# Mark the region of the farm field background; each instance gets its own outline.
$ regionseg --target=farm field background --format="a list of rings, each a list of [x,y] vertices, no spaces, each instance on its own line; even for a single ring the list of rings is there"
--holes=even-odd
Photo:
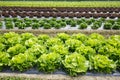
[[[0,79],[11,80],[23,80],[24,77],[26,80],[55,79],[64,79],[71,80],[75,79],[88,80],[88,79],[95,80],[119,80],[120,78],[120,0],[114,1],[115,0],[107,1],[68,1],[70,0],[62,1],[8,1],[2,0],[4,1],[0,1],[0,72]]]
[[[120,7],[120,2],[118,1],[79,1],[81,2],[75,1],[70,2],[64,1],[0,1],[0,6],[13,6],[14,8],[14,6],[29,7]]]

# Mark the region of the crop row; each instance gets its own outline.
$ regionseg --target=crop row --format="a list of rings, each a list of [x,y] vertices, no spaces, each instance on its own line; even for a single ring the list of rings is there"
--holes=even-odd
[[[5,20],[0,22],[0,27],[3,29],[16,29],[14,28],[23,29],[29,28],[36,29],[52,29],[50,28],[59,29],[68,29],[68,26],[72,28],[79,29],[94,29],[92,30],[97,29],[105,29],[109,30],[113,29],[118,30],[120,29],[120,21],[119,17],[118,19],[109,19],[101,18],[97,19],[93,18],[86,19],[88,18],[75,18],[77,19],[73,18],[5,18],[3,19]]]
[[[33,2],[29,1],[0,1],[0,5],[1,4],[0,6],[12,6],[25,7],[120,7],[119,3],[120,5],[120,2],[118,1],[93,1],[95,2],[91,1],[93,2],[89,1],[79,1],[81,2],[75,1],[70,2],[64,1],[39,1],[41,2],[37,1],[31,1]]]
[[[19,34],[12,32],[8,32],[10,33],[5,33],[2,35],[0,35],[0,70],[7,70],[6,67],[11,69],[13,71],[18,71],[23,72],[32,68],[37,68],[37,70],[42,71],[46,73],[51,73],[57,70],[62,70],[66,72],[70,75],[72,76],[76,76],[79,74],[85,74],[87,71],[95,73],[95,72],[100,73],[113,73],[116,71],[114,70],[120,71],[120,35],[113,35],[108,38],[106,38],[103,36],[99,34],[95,33],[89,35],[81,34],[81,33],[69,35],[64,33],[58,33],[56,36],[52,37],[48,36],[50,35],[41,34],[37,36],[35,36],[31,33],[25,33]]]
[[[23,12],[17,11],[18,12],[10,11],[2,11],[0,14],[1,16],[8,17],[10,16],[15,17],[19,16],[23,17],[23,18],[27,16],[32,17],[36,16],[36,17],[40,18],[41,17],[64,17],[62,18],[67,17],[72,17],[70,18],[75,17],[79,17],[77,18],[84,17],[88,18],[91,17],[97,18],[100,17],[104,17],[104,18],[108,17],[112,18],[119,17],[120,19],[120,13],[83,13],[85,12],[81,13],[79,12],[74,13],[68,12],[69,13],[65,12],[27,12],[21,11]]]
[[[86,8],[88,7],[1,7],[1,9],[0,7],[1,11],[13,11],[18,12],[19,11],[20,12],[25,11],[23,12],[27,11],[26,12],[32,11],[30,12],[87,12],[85,13],[91,12],[91,13],[95,12],[100,13],[100,12],[107,13],[107,12],[111,13],[116,12],[114,13],[119,13],[120,12],[120,8],[119,7],[117,8],[118,7],[113,8],[109,8],[108,6],[107,8],[101,7],[103,8],[97,7],[98,8],[90,7]]]

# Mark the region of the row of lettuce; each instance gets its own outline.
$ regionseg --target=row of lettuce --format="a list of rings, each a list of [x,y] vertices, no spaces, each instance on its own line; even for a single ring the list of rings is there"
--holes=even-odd
[[[6,66],[9,70],[10,69],[13,71],[18,71],[23,72],[32,68],[36,68],[37,70],[42,71],[46,73],[51,73],[57,70],[62,70],[72,76],[76,76],[79,74],[84,74],[89,71],[89,72],[106,73],[112,73],[116,71],[120,71],[120,35],[113,35],[108,38],[106,38],[103,36],[97,33],[93,33],[89,35],[86,35],[81,33],[69,35],[64,33],[58,33],[56,36],[52,37],[48,35],[44,34],[39,34],[41,35],[36,36],[31,33],[25,33],[19,34],[12,32],[8,32],[10,33],[5,33],[0,35],[0,71],[5,70],[6,70]]]
[[[87,18],[80,18],[76,19],[70,18],[69,19],[61,18],[60,19],[54,18],[48,19],[50,18],[45,18],[41,19],[37,18],[20,18],[22,19],[18,18],[4,18],[5,25],[6,29],[14,29],[14,27],[18,27],[18,29],[24,29],[28,27],[32,27],[30,28],[35,29],[41,28],[41,27],[45,29],[49,29],[53,28],[58,29],[66,27],[68,25],[70,25],[72,27],[76,27],[78,24],[78,29],[84,29],[88,28],[89,25],[91,25],[90,28],[94,30],[95,29],[99,29],[102,25],[104,22],[103,29],[111,30],[112,29],[119,30],[120,28],[120,21],[119,17],[118,19],[109,19],[101,18],[97,19],[93,18],[85,19]],[[2,28],[3,26],[2,20],[0,23],[0,27]]]

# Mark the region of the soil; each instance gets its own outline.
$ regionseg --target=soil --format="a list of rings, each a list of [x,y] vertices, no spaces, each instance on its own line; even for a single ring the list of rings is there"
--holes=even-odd
[[[120,30],[88,30],[90,31],[86,30],[52,30],[48,29],[50,30],[0,30],[0,34],[3,34],[8,32],[12,32],[21,33],[19,34],[23,33],[28,32],[32,33],[36,35],[43,34],[47,34],[51,36],[54,36],[58,33],[63,33],[72,34],[79,33],[83,33],[87,35],[91,34],[92,33],[98,33],[103,35],[107,37],[111,36],[112,35],[120,35]]]
[[[5,77],[14,77],[18,78],[16,77],[27,79],[25,80],[29,79],[27,80],[34,80],[32,79],[37,80],[35,79],[40,80],[120,80],[120,76],[102,76],[104,75],[100,76],[89,76],[83,75],[75,77],[71,77],[67,75],[57,74],[31,74],[17,73],[0,73],[0,77],[1,79]]]

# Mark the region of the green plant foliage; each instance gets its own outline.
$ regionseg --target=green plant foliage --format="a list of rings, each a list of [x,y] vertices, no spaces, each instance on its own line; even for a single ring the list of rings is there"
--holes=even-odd
[[[33,55],[27,53],[21,54],[23,53],[18,53],[20,54],[16,55],[13,57],[12,58],[10,61],[9,65],[10,67],[13,71],[17,70],[21,72],[22,72],[31,68],[33,65],[35,58]]]
[[[40,24],[35,22],[33,23],[32,24],[32,29],[38,29],[40,26]]]
[[[38,22],[40,25],[40,27],[43,27],[45,23],[45,21],[41,20]]]
[[[25,44],[25,41],[30,39],[31,38],[36,37],[31,33],[23,33],[22,32],[21,37],[22,44]]]
[[[106,29],[111,29],[112,28],[112,24],[108,22],[105,23],[103,28]]]
[[[92,19],[88,19],[87,21],[86,19],[86,23],[89,25],[91,25],[93,21]]]
[[[115,22],[116,21],[112,19],[108,19],[107,21],[106,19],[106,22],[111,23],[113,25]]]
[[[61,28],[61,24],[59,23],[57,23],[53,26],[57,29],[60,29]]]
[[[105,37],[97,33],[93,33],[88,37],[92,39],[104,40],[105,38]]]
[[[88,25],[86,24],[88,23],[83,22],[85,23],[81,23],[79,26],[79,29],[86,29]]]
[[[71,19],[67,19],[66,22],[67,25],[70,25],[73,20]]]
[[[95,71],[103,73],[103,72],[106,73],[110,73],[116,69],[116,65],[114,61],[109,59],[107,56],[101,55],[97,55],[93,57],[93,66]]]
[[[90,26],[89,30],[91,28],[92,30],[96,30],[100,28],[100,29],[106,29],[119,30],[120,28],[120,23],[119,19],[107,19],[100,17],[102,18],[93,18],[93,17],[88,19],[86,18],[62,18],[59,19],[55,18],[20,18],[14,17],[16,18],[4,18],[4,22],[5,22],[6,29],[16,29],[16,27],[19,29],[26,29],[27,27],[31,27],[33,29],[49,29],[53,28],[58,29],[64,29],[65,26],[66,28],[69,24],[70,27],[77,27],[79,29],[85,29],[89,26]],[[0,21],[0,25],[4,25],[1,23]],[[104,24],[103,27],[104,28],[102,28],[102,24]],[[73,29],[75,28],[70,28]]]
[[[13,29],[14,27],[12,22],[10,21],[6,21],[5,23],[6,29]]]
[[[13,22],[16,22],[20,20],[19,18],[15,17],[14,19],[13,17]]]
[[[47,52],[47,51],[46,47],[38,44],[36,44],[31,47],[32,48],[27,49],[25,53],[32,54],[37,58],[39,58],[42,54],[46,54]]]
[[[4,21],[7,22],[7,21],[10,22],[8,21],[12,22],[14,20],[11,18],[4,18]]]
[[[11,47],[6,51],[12,56],[16,55],[20,53],[24,53],[26,49],[26,47],[20,44],[16,44],[15,46]]]
[[[120,24],[115,23],[112,28],[112,29],[119,30],[120,28]]]
[[[25,46],[27,47],[31,47],[35,44],[38,43],[38,39],[36,37],[32,37],[34,38],[31,38],[25,41]]]
[[[91,27],[93,29],[97,29],[101,27],[102,23],[102,21],[100,20],[96,20]]]
[[[62,45],[62,41],[58,38],[51,38],[47,40],[45,44],[46,44],[47,48],[51,47],[55,45]]]
[[[54,53],[50,53],[48,54],[44,54],[40,56],[40,59],[39,57],[37,61],[38,67],[38,69],[41,71],[45,71],[43,72],[49,73],[53,72],[60,67],[61,62],[61,58],[59,54]]]
[[[25,29],[26,25],[24,22],[23,23],[19,23],[18,26],[19,29]]]
[[[26,27],[31,27],[32,21],[31,19],[26,19],[25,17],[24,22],[26,25]]]
[[[7,47],[13,46],[20,43],[21,42],[21,38],[20,38],[19,34],[12,32],[8,32],[10,33],[6,33],[2,36],[6,39],[5,43]]]
[[[44,42],[46,42],[50,37],[50,36],[45,34],[41,34],[39,35],[38,36],[38,40],[40,40]]]
[[[48,23],[44,23],[43,27],[45,28],[43,29],[50,29],[51,27],[52,26]]]
[[[61,27],[66,27],[67,23],[66,25],[66,22],[62,22],[60,23]]]
[[[81,46],[82,44],[82,42],[78,40],[74,39],[69,39],[65,41],[65,44],[67,48],[68,48],[70,52],[74,52],[76,48]]]
[[[2,43],[0,43],[0,51],[4,51],[5,49],[5,45]]]
[[[59,39],[65,43],[65,41],[69,39],[70,37],[70,35],[63,33],[58,33],[57,36]]]
[[[103,41],[96,39],[88,39],[85,43],[86,46],[90,46],[96,50],[97,53],[98,49],[104,45],[105,41]]]
[[[72,76],[76,76],[80,73],[81,74],[85,73],[88,71],[102,73],[111,73],[115,71],[115,70],[120,71],[120,35],[113,35],[109,37],[104,37],[103,35],[96,33],[94,33],[87,35],[81,33],[69,35],[65,33],[59,33],[53,36],[50,36],[46,34],[40,34],[37,36],[33,35],[33,33],[25,33],[19,34],[14,32],[10,32],[8,33],[0,34],[0,71],[9,70],[10,67],[13,71],[20,71],[22,72],[31,69],[31,68],[48,73],[51,73],[59,69],[67,72]]]
[[[10,59],[8,58],[10,57],[8,53],[4,52],[1,52],[0,50],[0,71],[2,71],[6,65],[7,67]]]
[[[32,21],[34,22],[38,22],[40,21],[36,18],[33,18]]]
[[[71,38],[79,40],[84,43],[88,38],[88,36],[84,34],[80,33],[76,34],[73,34],[71,37]]]
[[[1,21],[0,22],[0,27],[1,29],[3,25]]]
[[[76,21],[78,25],[82,23],[83,22],[85,22],[80,19],[77,19]]]
[[[63,64],[68,73],[72,76],[77,76],[77,74],[82,73],[86,73],[86,70],[87,72],[89,62],[85,59],[85,57],[77,53],[74,53],[65,57],[65,60],[62,61]]]
[[[76,21],[72,20],[70,24],[71,26],[72,27],[76,27],[77,24]]]
[[[81,45],[80,47],[76,48],[76,52],[86,57],[87,60],[90,60],[91,58],[92,55],[93,57],[96,53],[94,49],[89,46],[87,46]]]
[[[50,48],[50,52],[54,52],[60,54],[62,58],[64,58],[66,54],[67,56],[69,54],[68,49],[68,48],[63,45],[56,45],[51,47]]]

